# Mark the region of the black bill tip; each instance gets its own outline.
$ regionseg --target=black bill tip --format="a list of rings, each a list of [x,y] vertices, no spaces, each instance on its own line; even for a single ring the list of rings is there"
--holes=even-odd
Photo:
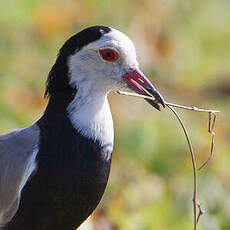
[[[158,103],[154,100],[154,101],[149,99],[145,99],[147,102],[159,111],[161,111],[161,109]]]
[[[154,102],[153,100],[152,103],[148,102],[156,108],[156,109],[161,110],[157,108],[160,108],[159,104],[160,104],[164,107],[162,108],[165,108],[165,102],[161,94],[154,88],[147,88],[146,90],[155,98]]]

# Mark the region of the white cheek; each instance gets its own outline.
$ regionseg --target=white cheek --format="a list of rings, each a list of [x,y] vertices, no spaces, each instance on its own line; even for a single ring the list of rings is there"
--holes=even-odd
[[[116,63],[107,63],[101,60],[97,52],[93,53],[86,50],[82,50],[73,55],[69,57],[68,62],[70,80],[70,84],[78,89],[78,86],[82,84],[82,82],[88,81],[92,81],[100,88],[104,88],[108,91],[112,90],[117,83],[115,81],[121,82],[121,77],[124,73],[122,64],[118,62]]]
[[[94,67],[95,66],[98,64],[96,60],[88,53],[83,50],[77,52],[73,55],[69,57],[68,61],[69,71],[71,74],[71,76],[70,83],[74,83],[76,81],[80,81],[86,78],[88,78],[88,79],[93,77]]]

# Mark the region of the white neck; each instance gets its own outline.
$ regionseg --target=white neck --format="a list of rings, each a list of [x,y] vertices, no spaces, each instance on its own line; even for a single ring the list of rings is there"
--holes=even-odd
[[[114,137],[113,124],[112,116],[107,98],[107,92],[103,91],[102,89],[97,87],[94,82],[81,82],[81,87],[79,87],[76,95],[74,99],[68,107],[67,110],[69,114],[70,119],[73,125],[81,134],[94,140],[97,140],[103,143],[107,143],[108,142],[113,144]]]

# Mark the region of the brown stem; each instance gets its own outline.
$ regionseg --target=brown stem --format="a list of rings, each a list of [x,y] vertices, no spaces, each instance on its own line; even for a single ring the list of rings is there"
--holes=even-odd
[[[205,213],[202,209],[200,204],[201,203],[197,202],[197,206],[199,210],[199,213],[198,214],[196,223],[198,224],[199,221],[201,216]]]
[[[212,110],[202,109],[195,107],[191,107],[165,102],[165,104],[174,114],[177,118],[183,130],[186,137],[186,139],[188,143],[192,162],[193,172],[193,202],[194,222],[194,230],[198,229],[197,228],[197,225],[201,216],[204,212],[201,208],[200,204],[197,200],[197,170],[196,161],[193,149],[192,144],[185,126],[182,120],[176,111],[173,107],[190,110],[200,112],[208,112],[209,114],[209,121],[208,128],[209,134],[210,132],[212,136],[210,153],[209,158],[203,163],[199,169],[199,170],[203,168],[210,160],[212,156],[213,152],[214,144],[214,139],[215,135],[214,131],[213,131],[216,119],[216,113],[221,112],[217,110]],[[119,91],[116,93],[123,95],[139,97],[152,100],[157,102],[157,101],[154,97],[142,95],[137,94],[128,92]],[[198,216],[197,213],[197,207],[199,210]],[[213,118],[212,120],[212,116],[213,114]]]
[[[213,154],[214,142],[214,140],[215,134],[213,130],[215,124],[216,118],[216,114],[212,112],[209,112],[209,117],[208,128],[208,132],[211,133],[212,137],[211,143],[210,154],[207,160],[203,163],[202,164],[199,168],[200,171],[204,166],[208,165],[207,164],[210,160]],[[213,118],[212,120],[212,116],[213,114]]]
[[[194,230],[198,229],[197,228],[197,193],[197,170],[195,157],[193,149],[192,144],[185,126],[182,120],[178,114],[175,110],[176,109],[173,109],[171,105],[167,105],[170,110],[174,113],[178,120],[183,130],[186,137],[186,139],[188,143],[191,157],[193,170],[193,180],[194,178],[193,185],[193,203],[194,221]]]
[[[179,108],[183,109],[190,110],[198,112],[203,112],[214,113],[218,113],[221,111],[215,110],[211,110],[203,109],[195,107],[190,107],[176,104],[167,102],[165,102],[165,105],[169,105],[170,106]],[[138,97],[152,100],[154,101],[156,99],[150,96],[141,95],[134,93],[121,91],[117,91],[118,94],[122,95]]]

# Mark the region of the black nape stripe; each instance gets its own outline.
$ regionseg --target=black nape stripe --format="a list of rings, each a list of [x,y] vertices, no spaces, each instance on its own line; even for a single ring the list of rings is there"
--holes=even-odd
[[[67,105],[73,98],[76,93],[76,89],[73,89],[69,84],[68,71],[69,71],[67,63],[68,57],[73,54],[77,50],[81,50],[85,46],[90,43],[99,39],[105,34],[111,31],[110,27],[100,26],[94,26],[85,29],[69,38],[64,44],[60,50],[57,59],[50,72],[48,76],[45,94],[45,98],[50,98],[50,100],[54,100],[59,101],[58,104]]]

